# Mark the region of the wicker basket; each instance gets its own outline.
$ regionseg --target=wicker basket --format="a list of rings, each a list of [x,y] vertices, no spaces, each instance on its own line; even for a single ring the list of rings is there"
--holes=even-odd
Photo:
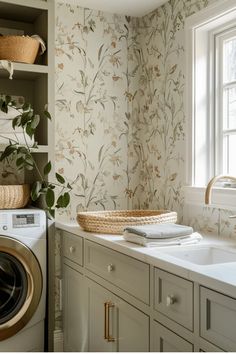
[[[0,185],[0,209],[15,209],[22,208],[26,206],[29,200],[30,194],[30,187],[27,183],[22,185]]]
[[[20,62],[24,63],[33,64],[37,56],[39,48],[39,41],[33,38],[26,36],[0,36],[0,60],[8,60],[14,62]]]
[[[125,227],[129,226],[149,224],[166,223],[175,223],[177,220],[177,213],[166,210],[123,210],[121,211],[110,211],[88,212],[79,212],[77,216],[77,220],[80,226],[86,231],[97,233],[118,234],[122,234]]]

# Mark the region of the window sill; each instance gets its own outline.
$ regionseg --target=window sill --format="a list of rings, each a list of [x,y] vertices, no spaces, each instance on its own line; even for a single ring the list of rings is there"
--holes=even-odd
[[[216,208],[227,209],[235,209],[236,207],[236,189],[234,188],[226,188],[214,187],[212,190],[212,202],[209,206]],[[206,187],[186,186],[184,188],[185,203],[198,205],[205,206],[205,193]]]

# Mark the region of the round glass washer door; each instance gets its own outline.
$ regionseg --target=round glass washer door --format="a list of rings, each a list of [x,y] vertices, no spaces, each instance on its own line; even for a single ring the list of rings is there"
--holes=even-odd
[[[42,273],[38,262],[32,251],[25,245],[19,241],[5,236],[0,236],[0,341],[4,340],[14,335],[26,325],[32,317],[36,310],[41,297],[42,289]]]

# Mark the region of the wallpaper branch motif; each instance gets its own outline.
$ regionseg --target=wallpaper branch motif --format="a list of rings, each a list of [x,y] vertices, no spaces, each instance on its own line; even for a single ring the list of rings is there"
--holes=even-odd
[[[129,141],[129,120],[131,116],[130,69],[127,60],[127,52],[132,45],[130,39],[129,18],[113,15],[106,15],[99,12],[59,3],[57,7],[58,12],[57,21],[58,30],[56,47],[57,63],[56,73],[57,79],[57,161],[58,170],[74,180],[76,187],[71,210],[67,210],[68,218],[74,218],[77,209],[81,210],[108,208],[128,208],[130,199],[130,186],[129,166],[127,152]],[[62,21],[61,11],[66,13]],[[65,121],[69,123],[65,130]]]
[[[168,3],[140,20],[139,30],[142,55],[142,75],[140,79],[139,97],[140,107],[140,123],[142,127],[141,148],[143,157],[140,178],[142,186],[141,206],[151,208],[166,208],[178,211],[180,222],[182,218],[182,212],[184,201],[182,188],[184,183],[185,153],[184,141],[185,137],[185,122],[183,101],[184,83],[184,25],[185,17],[207,5],[207,1],[186,1],[170,0]]]
[[[208,4],[208,0],[170,0],[168,3],[140,19],[103,13],[63,3],[57,2],[56,51],[57,125],[56,129],[57,169],[75,182],[75,195],[72,201],[71,209],[67,210],[65,216],[74,219],[77,210],[121,208],[167,208],[177,210],[181,221],[184,202],[182,188],[184,181],[184,157],[185,122],[183,102],[184,78],[184,26],[185,18]]]

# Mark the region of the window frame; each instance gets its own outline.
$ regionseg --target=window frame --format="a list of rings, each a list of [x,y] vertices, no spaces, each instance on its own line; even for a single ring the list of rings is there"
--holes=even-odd
[[[214,98],[215,114],[215,123],[216,121],[215,130],[215,174],[230,174],[229,170],[226,172],[224,168],[223,157],[224,135],[228,135],[228,136],[236,134],[236,128],[232,129],[224,129],[223,125],[224,107],[224,101],[223,97],[225,89],[229,88],[236,87],[236,80],[232,81],[229,83],[224,83],[223,76],[223,49],[224,41],[231,38],[236,37],[236,24],[231,24],[231,23],[218,30],[214,35],[214,55],[215,59],[214,63],[215,67],[214,69],[215,75],[215,94]]]
[[[214,105],[215,99],[211,101],[210,105],[205,104],[205,111],[203,111],[204,121],[206,132],[205,142],[204,142],[207,153],[200,166],[200,170],[196,165],[197,139],[195,138],[196,130],[196,119],[197,109],[195,100],[197,96],[198,90],[196,82],[199,76],[195,65],[196,59],[197,35],[200,34],[199,44],[201,41],[201,36],[205,39],[205,43],[201,44],[203,47],[203,52],[208,53],[205,65],[203,68],[207,74],[207,84],[203,82],[203,92],[205,89],[205,100],[216,95],[215,88],[215,78],[208,75],[214,69],[213,46],[215,35],[223,28],[232,27],[231,23],[236,21],[236,5],[235,0],[225,0],[223,4],[213,4],[186,19],[185,26],[186,67],[185,106],[187,134],[186,135],[186,170],[185,199],[187,203],[192,202],[196,204],[204,204],[204,199],[205,187],[210,178],[219,173],[219,163],[216,158],[218,148],[212,143],[215,139],[215,134],[219,133],[219,127],[215,126],[215,121],[214,117],[216,108]],[[216,188],[216,192],[213,193],[213,204],[222,207],[235,207],[236,190],[229,188]],[[196,171],[200,171],[204,174],[201,185],[195,184]]]

